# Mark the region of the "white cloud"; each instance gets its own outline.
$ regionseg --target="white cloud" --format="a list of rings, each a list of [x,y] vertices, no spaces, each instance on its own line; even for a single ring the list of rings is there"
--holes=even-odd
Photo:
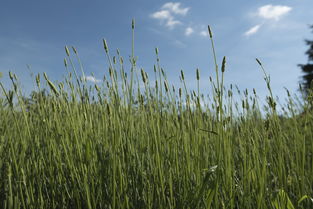
[[[173,18],[170,13],[169,11],[165,10],[160,10],[162,11],[158,11],[152,14],[151,15],[152,18],[162,20],[167,20],[171,18]]]
[[[98,79],[97,79],[93,76],[86,76],[85,78],[86,80],[94,83],[98,83],[102,81]]]
[[[184,15],[186,15],[188,12],[190,8],[186,7],[187,8],[182,8],[180,7],[180,3],[179,3],[167,2],[169,3],[165,3],[162,7],[163,9],[167,9],[175,14]]]
[[[194,31],[193,28],[189,27],[188,26],[185,30],[185,34],[186,36],[190,36]]]
[[[255,15],[261,18],[269,21],[266,21],[262,23],[266,25],[270,23],[271,23],[271,21],[276,21],[280,20],[283,16],[289,13],[292,9],[292,8],[288,6],[278,5],[273,5],[270,4],[266,5],[259,7],[257,11],[254,15]],[[260,29],[262,25],[263,24],[260,24],[256,25],[251,28],[244,33],[245,36],[250,36],[258,32]]]
[[[208,37],[209,35],[208,31],[203,30],[203,31],[200,32],[200,35],[204,37]]]
[[[249,36],[254,34],[258,32],[261,26],[262,25],[257,25],[251,28],[243,34],[246,36]]]
[[[173,29],[176,25],[183,24],[179,21],[174,19],[174,18],[170,13],[169,11],[165,10],[161,10],[156,12],[151,15],[152,18],[157,19],[164,23],[163,21],[165,21],[165,25],[171,29]]]
[[[163,5],[160,10],[150,15],[150,17],[151,17],[158,20],[163,24],[169,28],[172,29],[176,26],[182,24],[182,22],[178,20],[176,20],[176,15],[181,15],[185,16],[188,12],[190,8],[182,8],[180,4],[181,3],[177,3],[169,2]]]
[[[166,26],[170,28],[171,29],[175,27],[177,25],[182,24],[180,21],[176,20],[173,18],[169,18],[166,23]]]
[[[265,5],[259,8],[258,7],[258,11],[257,15],[262,18],[266,19],[275,20],[277,21],[278,20],[283,16],[290,12],[292,9],[291,7],[279,5],[274,6],[270,4],[269,5]]]

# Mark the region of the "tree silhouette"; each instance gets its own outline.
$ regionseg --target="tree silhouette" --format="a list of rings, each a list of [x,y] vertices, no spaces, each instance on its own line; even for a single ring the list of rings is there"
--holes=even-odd
[[[309,48],[305,53],[307,56],[308,54],[308,63],[306,64],[300,64],[298,65],[302,70],[304,74],[302,77],[302,83],[301,81],[302,86],[308,95],[310,87],[313,88],[312,84],[313,85],[312,81],[313,79],[313,40],[305,40],[307,46],[308,44]],[[313,25],[309,26],[312,30],[313,33]]]
[[[32,111],[37,111],[38,107],[35,107],[39,104],[49,103],[48,100],[51,99],[50,95],[48,94],[46,89],[43,89],[39,91],[32,91],[29,96],[30,97],[24,97],[24,96],[21,98],[24,104],[25,108],[27,112]]]

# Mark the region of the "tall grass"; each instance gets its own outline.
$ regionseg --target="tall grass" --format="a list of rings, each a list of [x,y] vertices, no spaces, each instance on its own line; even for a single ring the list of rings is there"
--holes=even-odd
[[[271,90],[269,77],[266,73],[261,62],[257,60],[264,73],[264,77],[269,93],[265,112],[263,116],[256,92],[240,92],[241,104],[234,97],[235,89],[224,87],[224,73],[227,73],[225,56],[219,69],[215,53],[212,33],[209,27],[215,65],[215,79],[210,78],[212,101],[208,101],[199,91],[200,71],[195,70],[195,80],[199,83],[196,91],[186,89],[184,71],[180,74],[181,87],[171,86],[159,61],[159,52],[156,48],[157,61],[154,70],[155,79],[150,79],[146,71],[137,67],[134,52],[134,38],[132,50],[130,71],[125,70],[123,59],[118,50],[116,56],[111,57],[107,42],[103,39],[103,45],[109,64],[109,78],[104,78],[102,83],[91,86],[87,83],[76,49],[65,47],[66,53],[65,65],[68,75],[63,82],[52,82],[46,74],[36,76],[37,89],[29,100],[24,98],[16,75],[10,73],[12,88],[7,90],[1,83],[2,95],[0,110],[0,208],[137,208],[190,208],[312,208],[313,184],[313,116],[310,100],[303,102],[289,95],[287,103],[283,108],[283,114],[277,114],[277,104]],[[72,53],[79,63],[79,70],[74,63]],[[133,20],[132,29],[134,37],[135,22]],[[299,115],[304,109],[306,114]]]

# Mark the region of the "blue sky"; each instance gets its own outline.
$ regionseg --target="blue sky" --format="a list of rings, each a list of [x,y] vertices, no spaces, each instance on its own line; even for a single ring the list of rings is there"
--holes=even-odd
[[[199,67],[201,74],[201,88],[204,93],[210,93],[208,79],[210,75],[214,76],[214,66],[210,43],[207,33],[207,25],[210,24],[213,31],[218,60],[220,64],[224,55],[227,57],[226,84],[235,83],[242,89],[247,88],[251,91],[254,87],[262,98],[267,93],[261,70],[254,59],[259,57],[270,75],[274,94],[285,98],[284,86],[296,93],[301,72],[297,65],[308,62],[304,53],[307,49],[303,39],[313,39],[308,25],[313,23],[313,0],[264,0],[260,1],[252,0],[231,0],[155,1],[136,0],[130,1],[102,1],[98,0],[90,1],[75,0],[61,1],[57,0],[51,1],[32,0],[28,1],[9,1],[5,0],[0,2],[0,70],[5,76],[0,80],[8,85],[8,70],[15,72],[20,79],[25,93],[33,88],[34,83],[31,79],[27,64],[33,73],[46,72],[52,80],[61,80],[65,73],[63,61],[65,56],[64,45],[76,46],[84,66],[86,74],[94,73],[96,79],[101,79],[108,68],[101,39],[106,38],[113,56],[119,48],[126,61],[131,53],[131,19],[136,18],[135,53],[138,57],[138,67],[143,67],[152,77],[153,67],[156,61],[154,50],[158,46],[160,53],[161,64],[167,73],[170,81],[178,86],[180,69],[184,70],[190,88],[196,88],[195,71]]]

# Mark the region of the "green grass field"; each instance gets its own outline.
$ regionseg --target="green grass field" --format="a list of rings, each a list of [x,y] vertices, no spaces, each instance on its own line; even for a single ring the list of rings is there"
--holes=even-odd
[[[111,58],[109,49],[104,39],[104,47],[109,63],[109,76],[102,82],[92,86],[85,81],[83,69],[75,68],[76,50],[66,47],[65,67],[68,73],[66,79],[60,82],[52,82],[47,75],[37,75],[35,81],[37,86],[29,100],[24,98],[16,75],[10,73],[12,88],[6,89],[1,83],[0,102],[0,208],[87,208],[176,209],[229,208],[233,209],[272,208],[278,209],[305,208],[313,208],[313,116],[311,99],[298,100],[290,95],[280,114],[270,86],[270,81],[260,61],[256,62],[264,72],[265,86],[269,91],[264,112],[255,92],[243,91],[240,95],[240,101],[233,96],[236,89],[224,87],[224,75],[227,71],[225,57],[219,67],[214,53],[215,69],[215,76],[208,85],[211,101],[201,94],[199,89],[200,75],[199,69],[195,71],[195,79],[199,88],[193,91],[186,88],[183,71],[180,76],[181,87],[172,86],[167,79],[166,74],[160,66],[157,48],[156,53],[157,59],[153,74],[149,76],[144,70],[137,67],[135,56],[132,49],[131,69],[124,69],[124,60],[119,54]],[[214,45],[211,32],[212,48],[214,52]]]

